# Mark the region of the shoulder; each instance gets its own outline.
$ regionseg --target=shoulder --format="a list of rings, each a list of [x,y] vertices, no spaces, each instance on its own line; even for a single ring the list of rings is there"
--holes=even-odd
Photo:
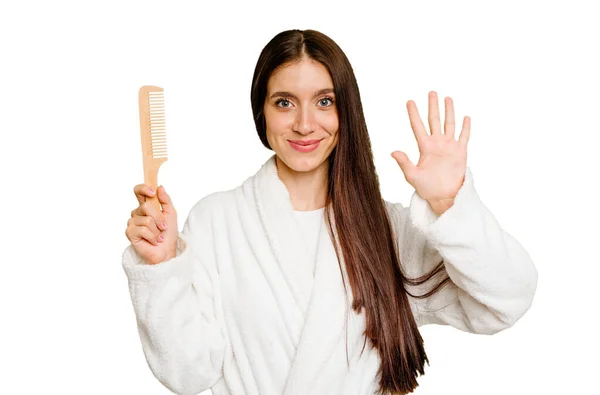
[[[394,213],[401,212],[403,209],[403,207],[401,203],[393,203],[386,200],[384,200],[384,202],[386,209],[388,212],[389,213]]]
[[[196,216],[204,216],[222,211],[234,204],[234,197],[235,189],[230,189],[232,190],[220,191],[211,193],[198,200],[191,208],[190,213]]]
[[[205,243],[204,247],[209,246],[213,239],[215,230],[221,229],[226,222],[224,216],[227,211],[227,201],[230,200],[231,191],[221,191],[208,194],[197,201],[190,210],[184,223],[182,232],[187,235],[193,234],[196,236],[188,236],[195,240],[202,240],[201,243]]]
[[[397,202],[395,203],[384,200],[390,224],[399,242],[403,245],[405,241],[412,243],[416,242],[416,239],[422,238],[421,232],[416,229],[414,225],[410,206],[405,206],[401,203]]]
[[[396,223],[404,218],[406,214],[406,210],[404,206],[400,203],[394,203],[384,200],[385,207],[387,212],[390,219],[393,223]]]
[[[192,207],[190,211],[190,217],[195,218],[216,218],[220,220],[233,215],[238,211],[245,201],[250,200],[248,195],[254,195],[254,180],[255,176],[250,176],[235,187],[225,190],[214,192],[207,195],[198,200]]]

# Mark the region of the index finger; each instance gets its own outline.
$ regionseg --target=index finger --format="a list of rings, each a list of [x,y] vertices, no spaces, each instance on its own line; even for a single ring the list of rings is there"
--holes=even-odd
[[[139,184],[134,187],[134,191],[136,198],[141,206],[146,200],[146,197],[153,197],[156,192],[156,191],[152,190],[151,186],[147,184]]]
[[[406,104],[409,116],[411,127],[418,143],[420,143],[422,139],[428,136],[427,132],[418,112],[415,102],[410,99]]]

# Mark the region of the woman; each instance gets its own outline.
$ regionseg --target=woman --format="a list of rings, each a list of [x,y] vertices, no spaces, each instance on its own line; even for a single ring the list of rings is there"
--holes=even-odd
[[[442,134],[436,93],[429,95],[429,136],[412,101],[407,102],[408,111],[421,156],[415,167],[400,150],[392,154],[415,191],[408,208],[382,200],[356,81],[350,63],[340,48],[327,36],[312,30],[289,30],[276,35],[261,52],[252,81],[251,100],[257,132],[264,146],[276,152],[255,174],[234,190],[214,193],[196,202],[179,234],[174,206],[162,185],[155,193],[142,183],[133,188],[140,204],[133,212],[125,234],[131,242],[122,256],[145,356],[156,378],[177,394],[196,394],[211,387],[213,394],[339,394],[408,393],[415,389],[427,358],[418,326],[432,323],[448,325],[473,333],[492,334],[512,326],[530,307],[537,284],[537,271],[523,247],[500,226],[478,197],[465,159],[471,121],[466,116],[458,141],[454,137],[454,115],[452,99],[445,99],[445,122]],[[157,193],[163,210],[159,213],[144,199]]]

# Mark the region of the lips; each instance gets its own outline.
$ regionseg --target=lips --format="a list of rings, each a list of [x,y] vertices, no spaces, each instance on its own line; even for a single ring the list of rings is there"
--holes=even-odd
[[[304,140],[306,141],[300,140],[288,140],[292,143],[303,146],[311,145],[317,143],[322,140]]]
[[[293,149],[299,152],[306,153],[311,152],[318,148],[319,145],[321,140],[315,140],[295,141],[289,140],[288,142]]]

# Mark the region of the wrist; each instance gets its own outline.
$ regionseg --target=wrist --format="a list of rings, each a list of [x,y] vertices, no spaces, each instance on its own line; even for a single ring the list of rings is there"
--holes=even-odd
[[[440,216],[451,207],[454,203],[454,199],[442,199],[444,200],[428,201],[428,202],[431,208],[438,217]]]
[[[176,257],[177,255],[177,254],[175,250],[171,252],[166,255],[165,260],[166,261],[167,261]]]

